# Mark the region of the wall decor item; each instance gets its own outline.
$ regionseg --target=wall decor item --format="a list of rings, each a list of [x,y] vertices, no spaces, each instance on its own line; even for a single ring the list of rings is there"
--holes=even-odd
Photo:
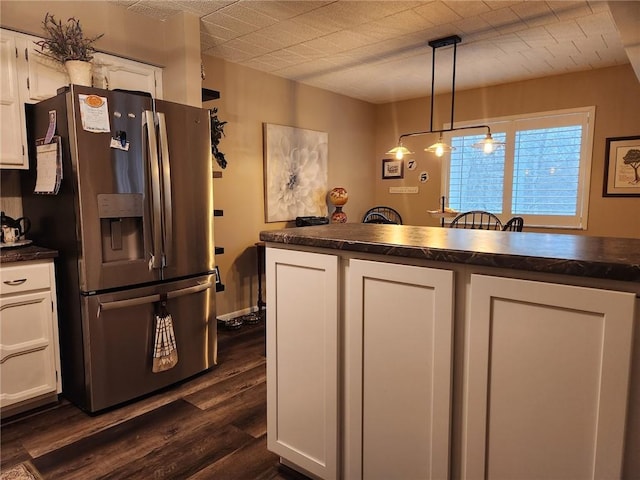
[[[603,196],[640,196],[640,136],[628,136],[606,138],[604,183]]]
[[[311,130],[265,123],[264,127],[265,217],[265,222],[290,221],[302,216],[326,216],[327,212],[326,198],[327,190],[328,133]]]
[[[347,223],[347,217],[346,213],[342,211],[343,206],[347,203],[348,199],[348,194],[346,190],[342,187],[336,187],[329,191],[328,195],[330,203],[335,206],[335,209],[331,216],[331,223]]]
[[[382,159],[382,179],[402,179],[404,176],[403,165],[403,160],[391,159]]]

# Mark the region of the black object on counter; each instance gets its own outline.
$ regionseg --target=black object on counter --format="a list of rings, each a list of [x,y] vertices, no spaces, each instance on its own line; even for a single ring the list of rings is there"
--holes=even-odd
[[[304,216],[300,217],[296,217],[296,227],[308,226],[325,225],[330,223],[328,217],[310,216]]]

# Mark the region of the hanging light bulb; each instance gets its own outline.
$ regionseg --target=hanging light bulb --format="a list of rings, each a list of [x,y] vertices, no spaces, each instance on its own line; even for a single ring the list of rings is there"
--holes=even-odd
[[[386,152],[386,154],[393,155],[397,160],[401,160],[407,155],[414,154],[411,151],[402,145],[402,141],[401,143],[400,141],[398,146],[393,148]]]
[[[441,133],[438,142],[425,149],[425,151],[433,153],[438,157],[442,157],[445,152],[450,152],[456,149],[446,143],[445,143]]]
[[[491,134],[492,133],[488,132],[483,140],[479,142],[473,144],[472,147],[478,149],[482,149],[485,154],[491,154],[500,147],[504,145],[504,142],[500,142],[493,139]]]

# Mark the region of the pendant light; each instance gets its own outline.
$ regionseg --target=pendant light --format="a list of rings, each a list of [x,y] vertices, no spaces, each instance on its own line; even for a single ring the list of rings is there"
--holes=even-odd
[[[505,143],[493,139],[491,134],[490,127],[486,125],[478,125],[454,128],[455,82],[456,66],[457,44],[463,40],[457,35],[453,35],[427,42],[433,51],[432,56],[430,110],[430,127],[428,131],[413,132],[400,135],[397,146],[389,150],[387,154],[394,155],[396,159],[401,159],[406,155],[414,153],[402,145],[402,139],[408,137],[437,133],[439,133],[439,138],[437,142],[425,149],[425,151],[432,153],[439,157],[456,149],[444,141],[443,133],[447,132],[470,129],[486,128],[487,132],[485,138],[481,141],[473,144],[472,147],[480,149],[489,154]],[[451,118],[450,122],[451,128],[439,130],[433,130],[434,95],[435,75],[435,64],[436,50],[439,48],[453,45],[452,93],[451,96]]]

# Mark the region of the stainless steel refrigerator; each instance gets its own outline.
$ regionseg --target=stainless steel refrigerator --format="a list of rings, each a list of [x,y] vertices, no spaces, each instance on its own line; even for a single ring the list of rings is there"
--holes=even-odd
[[[27,108],[30,167],[21,178],[24,214],[33,222],[30,236],[36,244],[58,250],[57,277],[63,396],[89,412],[99,411],[161,389],[214,366],[217,353],[215,300],[212,171],[208,110],[153,99],[140,92],[109,91],[73,85],[54,97]],[[179,362],[171,369],[153,374],[152,369],[156,317],[160,300],[166,300],[166,308],[172,319]],[[34,193],[52,166],[35,144],[56,143],[59,136],[62,173],[58,194]]]

